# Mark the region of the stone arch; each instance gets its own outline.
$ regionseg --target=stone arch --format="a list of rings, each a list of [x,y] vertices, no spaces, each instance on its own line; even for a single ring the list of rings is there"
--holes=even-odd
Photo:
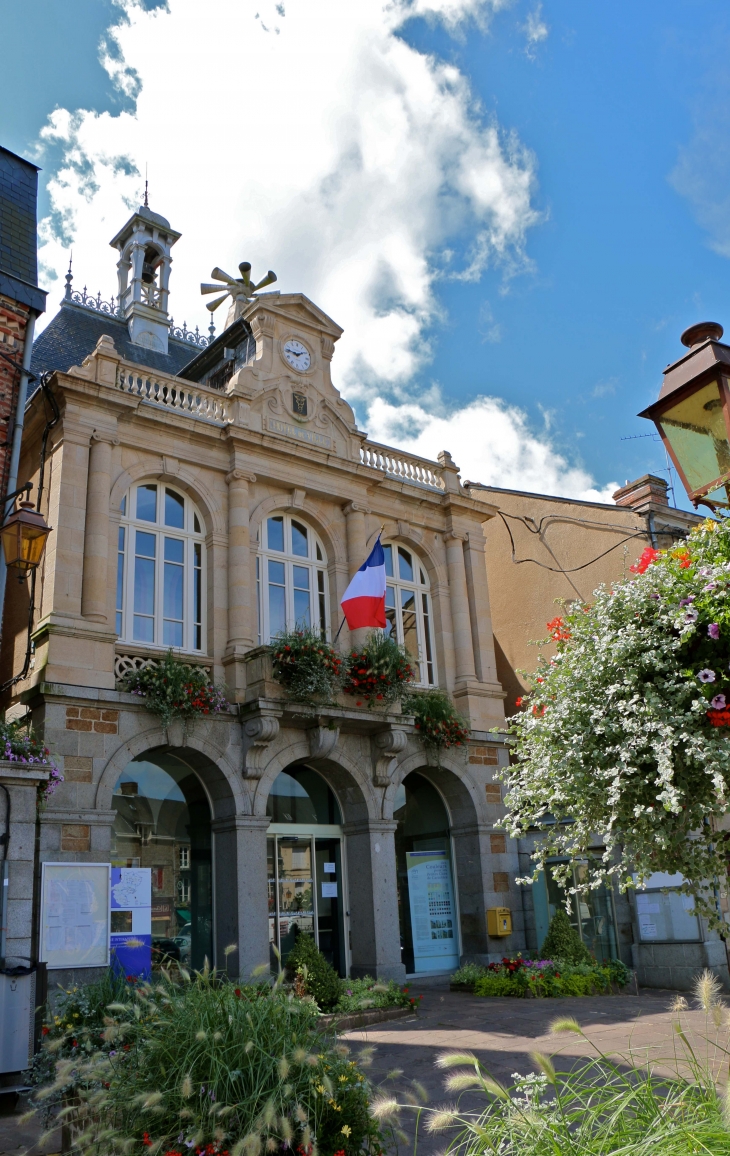
[[[321,538],[326,551],[328,568],[334,565],[348,565],[344,538],[340,528],[334,524],[333,519],[326,519],[309,504],[305,509],[295,500],[295,495],[290,493],[266,498],[259,502],[250,512],[249,525],[252,551],[256,549],[258,536],[261,526],[268,515],[280,510],[292,513],[298,512],[304,522],[308,522]]]
[[[265,816],[269,794],[277,776],[289,766],[305,764],[320,773],[334,792],[340,805],[344,824],[368,822],[378,818],[379,809],[369,777],[361,772],[357,763],[343,752],[336,750],[331,757],[323,758],[312,757],[309,743],[304,740],[292,743],[287,742],[272,756],[258,782],[254,800],[253,813],[258,816]]]
[[[133,759],[147,752],[153,753],[163,748],[175,754],[194,769],[200,776],[210,800],[213,818],[220,819],[236,814],[243,815],[250,814],[250,801],[236,767],[226,754],[212,748],[211,744],[198,738],[194,732],[186,736],[185,745],[169,745],[166,731],[158,723],[119,746],[108,761],[97,786],[95,804],[98,810],[111,810],[111,803],[114,787],[125,768]]]
[[[187,494],[199,508],[204,521],[207,534],[227,534],[227,523],[220,500],[205,482],[192,470],[181,464],[175,473],[166,472],[164,459],[158,459],[157,464],[138,462],[127,467],[116,479],[111,487],[110,498],[111,510],[119,516],[122,499],[132,485],[144,479],[148,478],[177,487]]]
[[[483,957],[488,951],[485,913],[488,888],[486,884],[487,825],[480,815],[480,790],[458,755],[442,752],[439,766],[429,765],[422,752],[411,755],[399,763],[384,794],[383,816],[392,820],[395,797],[398,787],[409,774],[416,772],[423,777],[436,789],[447,811],[453,850],[454,883],[458,901],[462,955]]]
[[[401,542],[409,547],[423,564],[428,576],[430,586],[432,590],[440,584],[448,584],[448,579],[445,560],[439,560],[436,556],[434,548],[426,543],[427,536],[431,536],[429,531],[424,533],[408,525],[398,522],[386,522],[383,532],[383,539],[397,544]],[[372,548],[378,533],[377,529],[368,536],[368,549]]]

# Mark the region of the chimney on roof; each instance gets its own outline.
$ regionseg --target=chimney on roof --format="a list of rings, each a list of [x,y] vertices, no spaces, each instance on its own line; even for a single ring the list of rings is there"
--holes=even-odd
[[[616,491],[612,496],[617,505],[634,509],[638,513],[648,513],[650,509],[659,506],[668,506],[668,483],[663,479],[654,475],[646,474]]]

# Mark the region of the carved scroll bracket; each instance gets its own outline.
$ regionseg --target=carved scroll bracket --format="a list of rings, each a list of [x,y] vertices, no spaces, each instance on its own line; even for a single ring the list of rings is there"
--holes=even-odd
[[[326,758],[330,756],[337,744],[341,728],[319,725],[312,728],[307,732],[310,750],[311,758]]]
[[[279,732],[279,715],[271,714],[248,719],[243,725],[244,755],[244,763],[243,767],[244,777],[255,779],[260,778],[265,768],[268,747],[276,738]]]
[[[390,783],[392,774],[397,762],[397,756],[407,747],[408,737],[406,731],[390,728],[376,734],[373,739],[373,780],[376,786],[387,787]]]

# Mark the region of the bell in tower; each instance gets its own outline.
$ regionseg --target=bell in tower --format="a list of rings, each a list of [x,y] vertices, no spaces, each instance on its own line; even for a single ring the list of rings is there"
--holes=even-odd
[[[167,353],[170,322],[168,308],[171,248],[182,234],[173,230],[166,219],[149,208],[145,193],[145,204],[139,208],[109,244],[119,252],[118,271],[118,302],[128,325],[131,341],[143,347]]]

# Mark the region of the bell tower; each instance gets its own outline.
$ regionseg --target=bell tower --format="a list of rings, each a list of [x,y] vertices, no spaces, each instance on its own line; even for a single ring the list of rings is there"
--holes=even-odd
[[[145,193],[145,204],[138,209],[109,244],[119,252],[118,271],[118,304],[127,323],[132,343],[167,354],[170,322],[168,308],[171,248],[182,234],[173,230],[165,218],[149,209]]]

